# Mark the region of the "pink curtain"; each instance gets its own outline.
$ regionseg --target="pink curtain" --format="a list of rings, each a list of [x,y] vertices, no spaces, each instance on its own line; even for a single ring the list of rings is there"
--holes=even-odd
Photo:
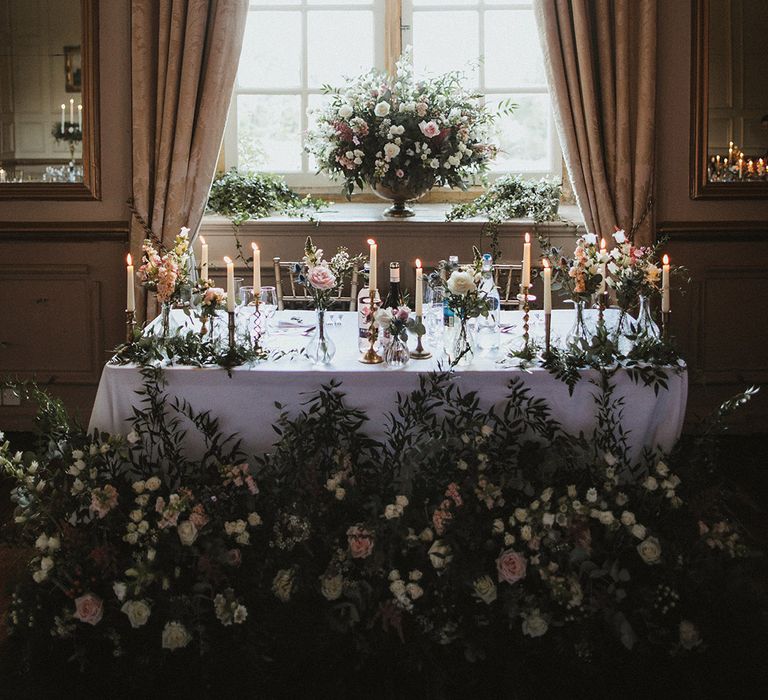
[[[534,5],[558,132],[568,172],[588,230],[608,238],[616,225],[632,234],[636,242],[647,243],[652,239],[652,202],[654,163],[657,0],[538,0]]]
[[[199,228],[219,153],[242,45],[249,0],[132,0],[132,76],[133,218],[131,233],[131,249],[135,256],[140,256],[142,242],[151,231],[164,245],[170,243],[183,225],[195,234]]]

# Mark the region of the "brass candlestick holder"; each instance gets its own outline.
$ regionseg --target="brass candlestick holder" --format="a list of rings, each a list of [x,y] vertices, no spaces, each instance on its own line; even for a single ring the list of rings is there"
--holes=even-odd
[[[378,332],[375,323],[375,313],[378,308],[378,294],[377,290],[371,290],[370,295],[370,312],[371,318],[369,328],[369,347],[363,355],[359,359],[360,362],[366,364],[378,364],[383,362],[383,358],[375,351],[374,346],[377,340]]]
[[[520,284],[520,294],[518,294],[518,299],[521,303],[523,311],[523,330],[524,348],[528,349],[530,342],[530,330],[529,326],[530,318],[530,302],[536,300],[536,297],[530,293],[531,284]]]
[[[423,333],[417,332],[417,344],[416,349],[410,352],[409,355],[411,359],[423,360],[431,358],[432,356],[431,352],[427,351],[423,348],[422,341]],[[417,325],[419,328],[423,328],[421,314],[416,316]]]
[[[545,352],[548,353],[550,352],[551,344],[551,312],[545,314]]]
[[[670,317],[671,311],[662,312],[662,341],[667,342],[669,337]]]
[[[254,292],[253,301],[249,303],[249,307],[251,304],[254,308],[254,331],[253,342],[254,346],[257,346],[263,334],[260,330],[260,319],[261,315],[260,306],[260,292]],[[266,325],[263,331],[266,332]]]
[[[607,291],[602,292],[598,292],[597,298],[598,304],[598,328],[604,327],[605,321],[605,310],[607,306]]]
[[[235,334],[236,336],[235,311],[228,311],[228,339],[230,351],[235,348]]]
[[[135,312],[131,310],[126,310],[126,343],[130,344],[134,341],[135,323]]]

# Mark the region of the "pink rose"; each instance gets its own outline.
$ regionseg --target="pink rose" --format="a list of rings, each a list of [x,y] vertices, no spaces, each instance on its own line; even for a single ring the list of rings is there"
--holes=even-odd
[[[209,519],[205,513],[203,506],[200,504],[196,504],[193,508],[189,516],[189,520],[193,523],[198,530],[203,528],[207,523]]]
[[[74,617],[84,623],[92,625],[96,625],[101,621],[103,614],[103,602],[99,597],[91,593],[89,593],[75,599],[75,610]]]
[[[231,566],[235,567],[240,566],[242,559],[242,555],[240,549],[233,548],[227,551],[226,556],[226,563]]]
[[[525,557],[520,553],[510,549],[502,552],[496,561],[499,581],[513,584],[526,577],[527,563]]]
[[[394,314],[395,318],[401,321],[407,321],[409,317],[410,313],[410,309],[406,306],[402,306],[397,308]]]
[[[91,498],[90,510],[97,515],[99,519],[103,519],[117,504],[118,498],[118,492],[113,486],[108,484],[101,489],[97,488],[92,491]]]
[[[310,284],[315,288],[321,290],[328,290],[333,289],[336,285],[336,279],[332,271],[326,265],[317,265],[317,266],[310,268],[307,275]]]
[[[395,172],[396,177],[401,178],[403,178],[405,174],[403,170],[401,169],[397,169]]]
[[[350,527],[347,531],[348,544],[352,558],[367,558],[371,553],[374,547],[374,542],[371,534],[368,530],[358,525]]]
[[[437,124],[434,120],[428,121],[430,122],[422,121],[419,123],[419,127],[424,136],[428,138],[432,138],[436,136],[441,132]]]

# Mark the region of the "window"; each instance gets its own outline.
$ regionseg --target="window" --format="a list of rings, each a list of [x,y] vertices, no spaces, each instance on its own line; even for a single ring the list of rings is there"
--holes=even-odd
[[[315,173],[314,165],[303,151],[303,134],[309,125],[307,109],[321,105],[323,84],[340,85],[344,75],[355,75],[370,68],[391,66],[403,46],[412,45],[415,71],[424,75],[458,69],[467,72],[467,86],[480,89],[494,105],[510,97],[518,106],[513,115],[499,119],[497,138],[502,150],[493,167],[495,174],[520,171],[533,177],[561,173],[561,162],[531,3],[494,0],[402,0],[402,4],[388,0],[272,0],[268,2],[251,2],[238,74],[225,136],[224,166],[281,173],[295,188],[338,187]]]

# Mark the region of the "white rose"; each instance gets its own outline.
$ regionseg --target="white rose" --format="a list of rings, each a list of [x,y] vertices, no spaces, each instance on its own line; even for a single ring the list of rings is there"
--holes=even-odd
[[[395,499],[395,503],[399,506],[404,508],[405,507],[409,504],[409,499],[404,495],[398,495]]]
[[[186,647],[192,639],[191,635],[181,623],[175,621],[166,623],[162,633],[162,648],[168,649],[172,651],[177,649]]]
[[[626,239],[625,230],[618,230],[612,234],[614,239],[615,239],[616,243],[621,244],[625,243]]]
[[[475,580],[473,583],[474,590],[477,597],[483,602],[487,604],[493,603],[497,598],[497,589],[496,585],[490,576],[486,575]]]
[[[338,111],[339,116],[344,119],[347,119],[352,116],[353,112],[353,108],[348,104],[342,104]]]
[[[636,519],[633,513],[628,511],[624,511],[621,516],[621,522],[626,526],[631,526],[636,523]]]
[[[121,608],[121,611],[126,614],[133,629],[143,626],[149,619],[151,612],[149,605],[144,600],[132,600],[125,602]]]
[[[59,538],[56,536],[51,536],[48,540],[48,550],[51,552],[57,551],[61,545]]]
[[[382,118],[387,116],[390,112],[391,107],[389,103],[385,101],[377,103],[374,110],[374,114],[378,117]]]
[[[440,570],[444,569],[452,560],[453,556],[452,557],[450,546],[446,544],[443,540],[436,540],[431,546],[428,552],[432,565],[435,569]]]
[[[411,582],[406,585],[406,591],[411,599],[416,600],[423,596],[424,592],[422,587],[419,584]]]
[[[637,551],[645,563],[650,564],[656,564],[660,562],[661,554],[661,547],[657,538],[653,537],[648,537],[639,544],[637,546]]]
[[[33,572],[33,579],[36,583],[40,583],[46,579],[48,575],[47,571],[40,570]]]
[[[400,597],[405,594],[406,587],[405,583],[400,579],[398,579],[391,582],[389,588],[392,594],[396,597]]]
[[[586,494],[586,500],[590,503],[595,503],[597,500],[597,492],[595,488],[589,488]]]
[[[126,437],[127,441],[131,444],[134,444],[138,442],[140,438],[138,433],[136,431],[132,430]]]
[[[147,480],[145,484],[146,488],[150,491],[155,491],[160,488],[161,484],[159,477],[154,476]],[[177,622],[172,624],[178,624]]]
[[[452,294],[459,295],[464,295],[467,293],[476,289],[476,285],[474,280],[474,276],[469,271],[455,270],[450,276],[447,282],[447,287]]]
[[[419,570],[415,569],[409,572],[409,580],[412,581],[419,581],[423,577],[423,573]]]
[[[394,504],[388,504],[385,508],[384,513],[384,518],[389,519],[399,518],[402,513],[402,508]]]
[[[40,567],[42,571],[48,571],[53,568],[54,563],[52,557],[46,556],[41,559],[40,563]]]
[[[181,544],[185,546],[191,546],[196,541],[198,534],[197,528],[193,522],[189,520],[185,520],[177,525],[177,531]]]
[[[601,511],[599,515],[599,520],[601,524],[608,526],[613,524],[615,520],[613,513],[610,511]]]
[[[256,527],[262,524],[262,518],[255,512],[253,512],[248,515],[248,525],[252,527]]]
[[[434,169],[438,169],[440,164],[439,165],[439,161],[437,158],[433,158],[430,162],[430,166]],[[425,155],[424,158],[426,158]]]
[[[664,462],[660,461],[656,466],[656,471],[660,476],[665,477],[669,474],[669,467]]]
[[[387,328],[392,321],[393,317],[391,310],[387,308],[380,308],[375,312],[374,319],[376,325],[380,327]]]
[[[343,577],[340,573],[333,576],[324,576],[320,577],[321,585],[321,592],[324,598],[329,601],[337,600],[341,595],[343,588]]]
[[[400,147],[393,143],[387,143],[384,147],[384,152],[386,160],[390,160],[395,157],[400,153]]]
[[[335,490],[334,495],[336,499],[340,501],[345,499],[346,494],[346,490],[342,487],[337,487]]]
[[[434,536],[432,530],[429,528],[425,528],[419,535],[419,539],[424,542],[431,542]]]
[[[127,591],[127,585],[123,582],[117,582],[113,583],[113,590],[118,601],[123,601],[126,595]]]
[[[548,622],[542,617],[537,609],[535,609],[530,613],[525,616],[522,625],[522,630],[524,634],[533,638],[542,636],[548,631]]]
[[[492,530],[494,534],[500,534],[504,532],[505,528],[504,524],[502,520],[497,518],[493,521]]]
[[[638,523],[638,524],[633,525],[631,531],[632,535],[638,539],[644,539],[646,535],[646,529],[643,525]]]
[[[37,539],[35,543],[35,548],[40,550],[44,550],[48,548],[48,539],[47,535],[43,532]]]
[[[643,483],[644,488],[650,491],[655,491],[658,487],[658,483],[656,479],[652,476],[648,476]]]
[[[687,620],[680,621],[679,630],[679,635],[680,645],[687,650],[691,650],[698,646],[702,643],[702,639],[698,630],[694,624]]]

